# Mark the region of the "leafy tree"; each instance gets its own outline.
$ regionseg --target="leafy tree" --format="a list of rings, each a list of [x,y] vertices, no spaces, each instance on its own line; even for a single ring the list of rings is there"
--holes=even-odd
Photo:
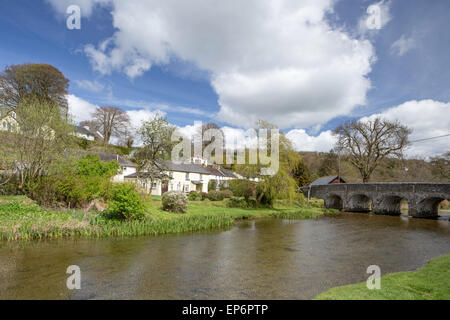
[[[337,127],[333,132],[338,138],[336,147],[341,149],[348,154],[349,160],[359,171],[363,182],[368,182],[373,172],[382,160],[389,156],[402,157],[402,153],[404,149],[408,144],[408,137],[411,131],[408,127],[401,124],[397,121],[392,122],[381,118],[377,118],[364,121],[348,121]]]
[[[130,121],[128,116],[126,112],[119,108],[111,106],[105,106],[103,107],[98,107],[95,112],[93,116],[93,120],[91,124],[95,131],[100,131],[103,135],[103,139],[105,143],[109,143],[111,136],[115,136],[120,137],[128,134],[128,128],[130,125]]]
[[[310,173],[306,165],[304,164],[303,159],[299,158],[293,166],[292,170],[292,174],[293,178],[297,181],[298,186],[301,187],[308,185],[312,182],[310,175]]]
[[[338,172],[338,157],[337,153],[333,150],[329,150],[331,151],[325,155],[320,164],[319,170],[318,173],[319,176],[325,176],[336,175]]]
[[[18,65],[7,66],[4,71],[0,74],[0,104],[9,110],[13,110],[17,108],[22,100],[33,96],[38,98],[42,101],[46,101],[60,106],[62,115],[67,117],[68,105],[66,96],[68,92],[69,81],[56,67],[46,64],[24,64]]]
[[[163,177],[164,165],[164,161],[157,161],[159,160],[166,159],[170,156],[174,143],[171,139],[176,127],[170,124],[164,116],[158,114],[146,121],[143,121],[141,126],[137,132],[138,136],[142,142],[143,146],[134,152],[134,160],[138,165],[138,174],[139,178],[150,179],[152,186],[154,180]]]
[[[16,119],[18,123],[17,130],[2,133],[2,139],[6,144],[1,146],[0,152],[6,153],[7,157],[13,160],[10,170],[16,174],[18,178],[19,189],[23,191],[27,183],[33,181],[38,177],[46,173],[52,163],[63,157],[67,149],[74,144],[73,127],[60,115],[60,106],[51,101],[33,96],[21,99],[16,109],[17,116]]]

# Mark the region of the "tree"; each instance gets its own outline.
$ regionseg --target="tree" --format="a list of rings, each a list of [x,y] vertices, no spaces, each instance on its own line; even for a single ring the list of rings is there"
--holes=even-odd
[[[42,100],[46,100],[60,106],[62,115],[67,117],[68,108],[68,104],[66,96],[68,92],[69,81],[56,67],[46,64],[23,64],[17,65],[7,66],[4,71],[0,74],[0,104],[9,110],[13,110],[17,108],[22,99],[32,96],[38,97]]]
[[[164,171],[164,162],[157,160],[166,159],[170,156],[173,147],[175,143],[171,140],[175,127],[167,122],[166,118],[161,115],[157,114],[152,118],[143,122],[137,133],[143,145],[142,147],[135,152],[134,159],[138,165],[138,174],[139,178],[150,179],[152,185],[154,180],[163,176],[162,172]]]
[[[375,169],[383,159],[389,156],[402,157],[403,151],[408,144],[408,137],[412,131],[408,127],[401,124],[397,121],[392,122],[381,118],[376,118],[365,121],[348,121],[337,127],[332,133],[339,138],[335,148],[340,148],[349,155],[349,160],[359,171],[363,182],[368,182],[372,174]]]
[[[431,158],[431,170],[433,175],[439,179],[448,180],[446,181],[450,180],[450,151],[438,157],[435,157]]]
[[[104,142],[109,143],[111,136],[115,136],[120,137],[124,135],[128,132],[128,128],[130,124],[129,118],[126,112],[119,108],[111,106],[106,106],[102,107],[98,107],[95,112],[93,116],[92,126],[96,129],[103,134]]]
[[[47,173],[51,164],[65,155],[65,151],[70,147],[73,141],[73,127],[68,124],[67,120],[61,117],[59,105],[46,99],[31,96],[21,100],[16,109],[18,126],[18,130],[1,133],[1,138],[4,143],[0,148],[0,154],[5,153],[1,156],[9,160],[10,166],[9,171],[16,175],[18,180],[18,188],[25,193],[29,183],[34,181],[40,176]]]
[[[310,173],[306,165],[304,164],[303,159],[299,158],[293,166],[292,170],[292,175],[299,187],[302,187],[308,185],[312,182],[310,175]]]
[[[318,171],[319,176],[323,176],[336,175],[338,172],[338,164],[339,158],[338,160],[338,155],[334,150],[330,150],[330,152],[326,154],[320,164]]]

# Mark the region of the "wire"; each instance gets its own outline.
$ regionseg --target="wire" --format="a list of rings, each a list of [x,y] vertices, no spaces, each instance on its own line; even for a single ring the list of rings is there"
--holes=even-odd
[[[434,139],[441,138],[445,137],[450,136],[450,134],[445,134],[447,135],[438,136],[427,138],[411,141],[409,142],[411,143],[420,142]]]

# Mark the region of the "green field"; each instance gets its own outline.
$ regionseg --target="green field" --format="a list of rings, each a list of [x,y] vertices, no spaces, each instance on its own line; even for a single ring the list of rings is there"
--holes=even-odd
[[[450,255],[446,255],[431,260],[427,265],[417,271],[393,273],[381,277],[381,289],[377,290],[370,290],[366,287],[366,283],[361,283],[333,288],[315,298],[318,300],[450,300]]]
[[[159,197],[154,197],[146,202],[147,210],[144,220],[129,221],[111,220],[106,218],[98,212],[75,210],[53,211],[41,208],[25,197],[0,197],[0,239],[9,241],[53,238],[77,236],[90,237],[151,235],[197,231],[230,226],[238,219],[252,219],[270,217],[288,219],[305,219],[316,218],[327,212],[333,212],[333,210],[324,209],[317,206],[305,206],[278,201],[274,208],[247,209],[239,208],[228,208],[225,201],[195,201],[189,202],[187,213],[183,214],[168,213],[162,210],[161,202]]]

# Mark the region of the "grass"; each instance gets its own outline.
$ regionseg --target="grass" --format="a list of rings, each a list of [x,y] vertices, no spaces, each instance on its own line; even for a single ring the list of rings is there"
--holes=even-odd
[[[316,218],[327,212],[334,211],[321,208],[317,205],[308,207],[301,206],[297,204],[290,204],[285,201],[278,201],[274,208],[247,209],[226,207],[226,202],[196,201],[189,202],[187,214],[179,214],[169,213],[162,210],[160,198],[149,199],[146,203],[148,209],[144,219],[137,221],[126,221],[110,220],[95,212],[85,212],[80,210],[54,211],[46,210],[38,206],[26,197],[0,197],[0,239],[9,241],[81,236],[86,237],[131,236],[152,235],[198,231],[232,226],[236,220],[245,219],[252,219],[270,217],[288,219],[307,219]]]
[[[445,255],[440,257],[433,259],[424,267],[414,272],[402,272],[389,274],[381,277],[381,290],[369,290],[366,286],[366,282],[357,284],[333,288],[317,297],[318,300],[450,300],[450,255]]]

